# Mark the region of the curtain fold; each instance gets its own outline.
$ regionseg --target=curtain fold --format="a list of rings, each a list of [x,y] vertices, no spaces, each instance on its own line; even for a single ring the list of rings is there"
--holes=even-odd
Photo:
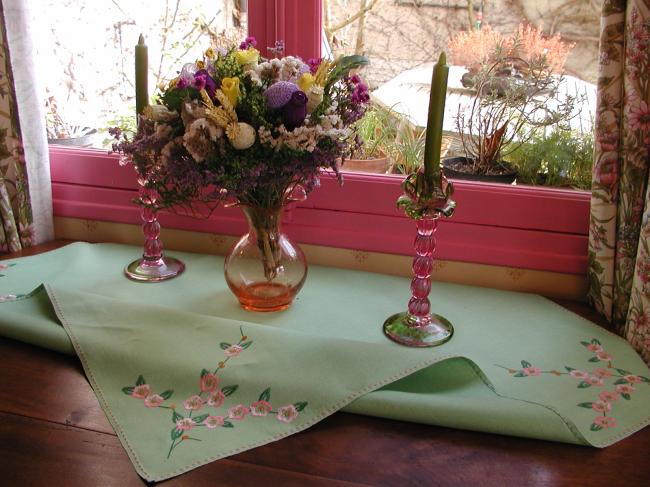
[[[650,363],[650,86],[650,0],[605,0],[601,20],[600,58],[596,118],[596,141],[592,190],[589,245],[589,300],[612,324],[612,329],[630,341],[646,362]]]
[[[42,104],[43,98],[37,84],[38,78],[33,61],[29,9],[29,2],[25,0],[1,0],[0,5],[0,244],[0,252],[13,252],[32,245],[53,239],[52,202],[48,151]]]

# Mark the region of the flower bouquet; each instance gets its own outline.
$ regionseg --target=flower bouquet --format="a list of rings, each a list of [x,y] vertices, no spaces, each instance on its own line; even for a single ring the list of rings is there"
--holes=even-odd
[[[267,60],[261,57],[254,38],[249,37],[238,46],[208,49],[201,60],[183,65],[179,74],[159,94],[155,104],[145,108],[133,140],[121,137],[115,147],[135,165],[147,166],[153,175],[148,183],[154,185],[164,207],[181,206],[197,201],[224,201],[242,206],[252,229],[235,247],[226,261],[226,279],[244,307],[253,309],[286,307],[303,284],[306,266],[301,279],[282,277],[293,266],[284,261],[293,252],[279,229],[281,211],[284,205],[307,194],[319,184],[320,168],[329,168],[341,180],[338,164],[358,146],[354,124],[363,116],[369,98],[367,87],[353,71],[368,63],[363,56],[346,56],[335,60],[315,59],[304,62],[300,58],[289,56]],[[263,270],[263,284],[245,274],[252,254],[257,254]],[[273,306],[245,303],[253,299],[252,294],[271,295],[276,302]],[[244,258],[248,262],[235,265],[236,258]],[[274,51],[280,55],[283,48],[280,42]],[[229,273],[229,264],[237,269]]]

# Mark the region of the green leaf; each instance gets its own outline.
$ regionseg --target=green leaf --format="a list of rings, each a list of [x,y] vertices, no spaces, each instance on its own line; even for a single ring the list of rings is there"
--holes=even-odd
[[[178,430],[175,426],[171,431],[171,439],[174,441],[180,437],[181,437],[183,433],[182,430]]]
[[[592,362],[600,362],[600,359],[596,356],[595,356],[591,358],[587,361]]]
[[[134,389],[133,385],[128,387],[126,387],[122,388],[122,391],[127,395],[131,395]]]
[[[229,396],[235,392],[238,388],[240,386],[236,385],[229,385],[222,388],[221,391],[225,396]]]
[[[591,384],[587,382],[583,381],[582,381],[578,384],[577,388],[578,388],[582,389],[591,387]]]
[[[601,343],[598,339],[594,338],[591,340],[591,344],[600,345],[601,345]]]
[[[223,350],[225,350],[232,346],[230,345],[232,344],[225,342],[221,342],[220,344],[220,348]]]
[[[586,341],[582,341],[580,342],[583,346],[587,347],[586,346],[590,345],[590,343]]]
[[[252,339],[251,341],[247,341],[241,344],[242,349],[246,349],[253,343]]]
[[[624,399],[629,400],[631,399],[631,397],[629,393],[622,393],[621,395]]]
[[[618,369],[617,367],[617,372],[622,375],[631,375],[631,372],[627,371],[623,369]]]
[[[294,407],[295,407],[297,411],[301,412],[302,411],[308,406],[308,402],[304,401],[302,401],[294,403]]]
[[[641,381],[646,383],[650,383],[650,379],[644,376],[638,376],[641,380]]]
[[[578,407],[584,407],[582,408],[592,409],[592,402],[585,402],[577,404]]]
[[[524,360],[523,361],[522,359],[521,364],[523,368],[527,368],[532,366],[532,364]]]
[[[197,416],[191,419],[197,424],[201,424],[209,415],[210,414],[204,414],[202,415]]]
[[[205,375],[206,375],[210,373],[207,369],[206,370],[205,368],[201,370],[201,374],[200,375],[202,379]]]
[[[160,394],[161,397],[166,400],[170,398],[173,394],[173,390],[166,390]]]
[[[574,371],[572,370],[576,370],[576,369],[571,367],[565,366],[565,369],[569,372]]]
[[[146,383],[144,377],[141,375],[139,375],[136,381],[136,386],[142,385]]]
[[[179,420],[183,419],[185,417],[174,410],[172,412],[172,422],[175,423]]]
[[[595,432],[598,431],[602,430],[602,427],[594,423],[592,423],[590,427],[590,430]]]
[[[613,383],[616,385],[622,384],[626,384],[629,382],[626,379],[622,378],[620,378]]]
[[[224,420],[222,427],[227,428],[232,428],[234,427],[233,423],[227,420]]]
[[[518,371],[512,376],[515,377],[526,377],[526,373],[525,375],[522,371]]]
[[[271,397],[271,388],[269,387],[263,391],[260,395],[258,400],[260,401],[264,401],[269,402]]]

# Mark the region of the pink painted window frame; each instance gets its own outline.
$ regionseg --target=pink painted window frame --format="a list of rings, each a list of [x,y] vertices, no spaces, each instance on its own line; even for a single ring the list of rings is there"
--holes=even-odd
[[[579,191],[456,181],[458,210],[452,219],[443,221],[439,225],[436,257],[440,259],[577,274],[586,274],[589,203],[589,192]],[[321,186],[305,201],[292,210],[285,221],[285,227],[290,234],[303,243],[411,256],[415,228],[412,222],[394,207],[400,192],[401,177],[347,173],[342,188],[329,173],[323,173]],[[140,223],[139,210],[130,202],[137,192],[133,168],[119,166],[116,156],[97,150],[82,150],[51,146],[50,151],[54,212],[58,216],[134,224]],[[297,54],[305,58],[319,56],[321,39],[321,0],[249,0],[249,30],[258,40],[258,46],[272,46],[278,38],[285,40],[286,54]],[[161,223],[165,227],[231,235],[241,235],[247,227],[238,209],[219,209],[207,219],[198,219],[170,214],[162,214]]]

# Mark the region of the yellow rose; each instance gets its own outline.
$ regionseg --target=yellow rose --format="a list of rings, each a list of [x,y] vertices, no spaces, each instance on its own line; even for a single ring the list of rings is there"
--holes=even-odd
[[[247,50],[239,50],[235,53],[235,57],[238,63],[243,66],[249,64],[257,64],[259,57],[259,51],[250,46]]]
[[[204,69],[205,67],[205,63],[203,61],[199,60],[197,60],[196,63],[195,63],[198,69]]]
[[[305,93],[309,93],[310,88],[311,88],[315,81],[314,76],[310,73],[304,73],[299,79],[297,83],[299,88]]]
[[[204,56],[208,59],[214,59],[215,57],[215,53],[213,49],[211,48],[209,48],[205,51]]]
[[[236,76],[232,78],[223,78],[221,84],[221,89],[228,99],[234,108],[237,106],[238,98],[240,94],[240,89],[239,85],[240,81]]]

